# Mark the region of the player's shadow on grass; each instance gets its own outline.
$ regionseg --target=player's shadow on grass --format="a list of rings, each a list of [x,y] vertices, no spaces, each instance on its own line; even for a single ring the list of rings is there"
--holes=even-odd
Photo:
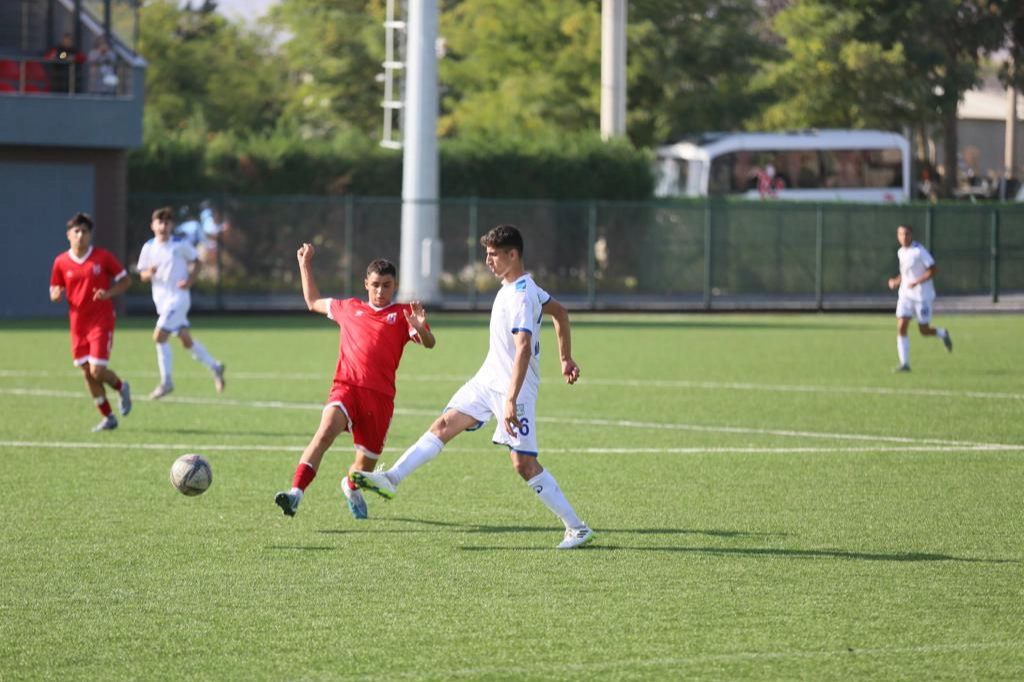
[[[884,553],[856,552],[840,550],[810,550],[788,549],[699,547],[660,547],[626,546],[601,542],[600,536],[597,542],[583,549],[589,551],[675,552],[693,554],[705,554],[725,556],[768,557],[803,559],[843,559],[867,561],[908,562],[945,562],[998,564],[1019,562],[1015,560],[1005,559],[980,559],[929,553]],[[541,551],[549,548],[539,547],[464,546],[459,549],[467,551],[490,551],[497,550],[530,551]]]
[[[441,521],[400,517],[391,517],[385,521],[409,523],[470,533],[492,534],[511,533],[551,533],[558,530],[555,526],[490,525]],[[701,535],[715,537],[780,537],[789,535],[785,533],[737,531],[714,529],[634,528],[625,529],[600,528],[599,533],[610,532],[637,535]],[[405,528],[382,528],[376,524],[373,529],[366,529],[367,532],[382,533],[415,533],[428,531]],[[321,530],[317,532],[328,534],[342,534],[362,531],[344,530]]]

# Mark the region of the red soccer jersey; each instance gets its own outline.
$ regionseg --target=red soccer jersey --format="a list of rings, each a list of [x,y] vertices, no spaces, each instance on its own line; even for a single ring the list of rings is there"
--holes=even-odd
[[[403,353],[405,344],[411,341],[420,342],[418,335],[405,319],[405,313],[412,311],[410,305],[396,304],[377,310],[361,299],[331,299],[328,316],[340,326],[339,356],[334,381],[367,388],[392,397],[396,394],[395,375]]]
[[[127,272],[115,256],[104,248],[90,247],[84,257],[80,259],[74,256],[69,249],[56,257],[52,268],[50,285],[64,287],[68,303],[71,330],[83,332],[96,325],[108,325],[112,326],[115,314],[112,300],[93,300],[94,292],[99,289],[109,290],[113,282],[122,278]]]

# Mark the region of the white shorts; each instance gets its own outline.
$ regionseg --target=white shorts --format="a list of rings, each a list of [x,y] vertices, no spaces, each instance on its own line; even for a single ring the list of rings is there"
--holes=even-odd
[[[919,324],[926,324],[930,323],[932,315],[932,300],[917,301],[902,297],[900,297],[897,302],[896,313],[896,318],[916,318]]]
[[[158,328],[176,335],[183,328],[187,329],[190,325],[187,316],[190,306],[188,303],[168,305],[159,315],[156,325]]]
[[[505,393],[492,390],[472,380],[462,386],[450,400],[446,409],[454,409],[478,420],[479,424],[468,430],[475,430],[484,426],[493,415],[499,422],[491,440],[496,444],[505,445],[519,454],[536,456],[538,452],[535,415],[536,399],[520,396],[517,405],[517,414],[521,423],[516,436],[509,435],[502,420],[504,415]]]

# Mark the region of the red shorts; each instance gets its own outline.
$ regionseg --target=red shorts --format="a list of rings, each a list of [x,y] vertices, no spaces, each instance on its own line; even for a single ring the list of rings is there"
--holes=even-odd
[[[94,325],[80,334],[72,330],[71,335],[71,349],[74,366],[81,366],[87,362],[96,365],[108,365],[111,354],[114,334],[114,325]]]
[[[383,451],[394,410],[394,400],[391,396],[366,388],[340,383],[334,383],[328,399],[328,405],[340,405],[348,416],[349,422],[349,430],[353,436],[353,444],[374,455],[379,455]]]

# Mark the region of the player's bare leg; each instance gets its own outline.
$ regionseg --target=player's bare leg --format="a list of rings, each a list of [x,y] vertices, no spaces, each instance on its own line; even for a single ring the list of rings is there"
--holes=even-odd
[[[122,416],[126,416],[131,412],[132,406],[130,386],[128,382],[121,380],[117,374],[108,366],[98,365],[92,364],[91,371],[94,377],[103,384],[108,385],[119,393],[119,410]]]
[[[294,515],[306,489],[313,481],[325,453],[333,444],[338,435],[348,429],[348,419],[344,412],[336,405],[329,405],[323,410],[317,431],[303,452],[293,477],[293,487],[288,491],[280,492],[275,495],[275,502],[287,516]]]
[[[934,328],[928,323],[919,323],[919,331],[922,336],[937,336],[942,340],[947,352],[952,352],[952,342],[951,337],[947,329],[939,327],[940,328]]]
[[[93,427],[93,431],[113,430],[118,426],[117,420],[107,399],[104,383],[102,379],[102,366],[84,362],[81,366],[87,389],[103,419],[100,423]]]

